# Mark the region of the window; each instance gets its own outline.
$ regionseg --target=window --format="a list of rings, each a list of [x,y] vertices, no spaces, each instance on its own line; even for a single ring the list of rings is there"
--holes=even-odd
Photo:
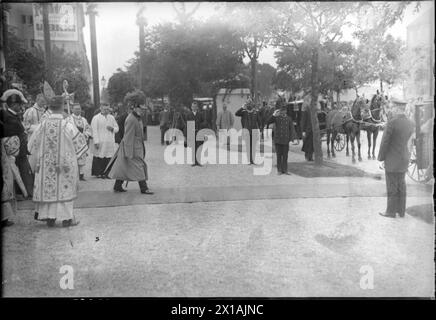
[[[30,15],[28,17],[28,23],[31,25],[33,25],[33,17],[34,16]]]
[[[30,45],[33,49],[35,46],[35,39],[30,39]]]
[[[24,15],[21,16],[22,20],[22,24],[26,24],[26,16]]]

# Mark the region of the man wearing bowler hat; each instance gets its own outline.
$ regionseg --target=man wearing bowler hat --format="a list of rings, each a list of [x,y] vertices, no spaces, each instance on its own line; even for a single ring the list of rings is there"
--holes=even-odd
[[[405,114],[405,110],[407,102],[394,98],[391,99],[392,109],[392,118],[388,121],[383,134],[378,156],[378,161],[384,161],[387,192],[387,206],[386,211],[379,214],[385,217],[395,218],[397,213],[401,217],[405,217],[406,203],[406,189],[405,174],[409,165],[410,155],[408,148],[408,142],[413,132],[414,128],[413,122],[408,119]]]

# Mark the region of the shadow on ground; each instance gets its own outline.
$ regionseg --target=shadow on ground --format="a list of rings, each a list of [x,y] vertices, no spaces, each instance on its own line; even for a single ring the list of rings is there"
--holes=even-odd
[[[414,217],[424,221],[425,222],[429,224],[433,224],[434,220],[434,208],[432,204],[422,204],[424,205],[420,205],[412,206],[406,209],[407,214]]]
[[[292,162],[288,163],[288,170],[293,173],[300,176],[308,178],[321,177],[371,177],[377,179],[381,179],[380,175],[368,173],[358,168],[327,161],[324,160],[322,166],[317,166],[312,162]]]

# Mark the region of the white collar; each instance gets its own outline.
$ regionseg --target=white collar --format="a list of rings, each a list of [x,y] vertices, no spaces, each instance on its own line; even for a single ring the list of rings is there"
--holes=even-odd
[[[50,118],[58,118],[63,119],[63,114],[53,113],[51,113],[50,116]]]
[[[40,111],[45,111],[43,107],[39,106],[36,102],[33,106],[34,108]]]
[[[72,117],[77,119],[81,119],[81,115],[78,115],[78,116],[74,114],[72,114]]]

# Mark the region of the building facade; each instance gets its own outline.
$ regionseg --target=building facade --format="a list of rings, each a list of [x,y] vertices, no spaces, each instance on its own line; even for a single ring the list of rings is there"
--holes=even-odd
[[[83,31],[85,24],[85,15],[84,8],[82,3],[50,3],[48,7],[49,13],[50,37],[52,48],[55,47],[63,49],[68,53],[75,53],[80,59],[85,71],[84,75],[88,82],[91,89],[92,83],[90,65],[87,57]],[[31,52],[36,52],[37,49],[44,51],[44,42],[41,4],[37,3],[10,3],[8,9],[4,13],[7,30],[21,40],[22,46]]]

